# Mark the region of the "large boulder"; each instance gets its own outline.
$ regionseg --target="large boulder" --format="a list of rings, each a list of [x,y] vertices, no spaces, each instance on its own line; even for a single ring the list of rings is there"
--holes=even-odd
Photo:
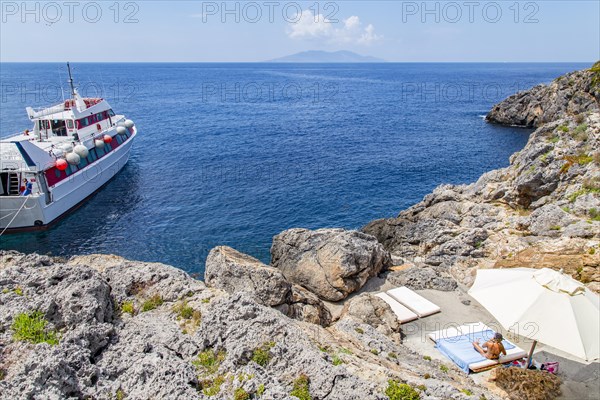
[[[383,334],[400,342],[400,324],[396,316],[388,304],[378,297],[365,293],[353,298],[346,303],[339,319],[350,318],[362,323],[368,324]]]
[[[291,285],[279,270],[265,265],[257,259],[226,246],[220,246],[212,249],[207,257],[205,271],[205,282],[208,286],[224,290],[230,294],[244,292],[251,293],[258,301],[268,306],[277,306],[287,302],[291,289]]]
[[[274,237],[271,253],[272,258],[271,263],[273,267],[278,268],[289,281],[304,287],[325,300],[332,301],[338,301],[344,299],[351,293],[362,287],[369,278],[374,276],[391,265],[391,257],[375,237],[356,231],[349,231],[341,229],[320,229],[314,231],[296,228],[285,231]]]
[[[264,305],[276,308],[288,317],[307,322],[327,326],[331,323],[331,313],[320,299],[314,294],[300,286],[291,284],[278,269],[267,266],[257,259],[226,246],[220,246],[211,250],[206,261],[205,279],[207,286],[223,290],[230,294],[247,293],[254,297],[257,302]]]
[[[279,310],[287,316],[294,319],[320,325],[325,327],[330,325],[332,320],[331,312],[329,310],[324,304],[322,300],[314,294],[306,289],[298,285],[292,285],[289,297],[288,302],[278,307]]]

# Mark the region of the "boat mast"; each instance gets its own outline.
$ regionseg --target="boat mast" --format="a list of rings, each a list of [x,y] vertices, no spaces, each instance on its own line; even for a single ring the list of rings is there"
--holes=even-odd
[[[69,82],[71,89],[71,94],[74,99],[75,97],[75,90],[72,76],[69,62],[67,62],[67,65],[69,77]]]

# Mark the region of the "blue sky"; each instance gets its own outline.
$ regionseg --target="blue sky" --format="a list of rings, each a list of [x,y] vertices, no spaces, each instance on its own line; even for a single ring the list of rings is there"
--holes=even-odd
[[[600,59],[600,1],[440,1],[436,2],[408,1],[258,1],[254,2],[190,1],[146,1],[124,2],[107,1],[85,2],[35,2],[1,1],[0,61],[79,62],[117,61],[204,62],[244,62],[263,61],[305,50],[349,50],[397,62],[437,61],[442,62],[500,62],[507,61],[566,62],[579,61],[590,62]]]

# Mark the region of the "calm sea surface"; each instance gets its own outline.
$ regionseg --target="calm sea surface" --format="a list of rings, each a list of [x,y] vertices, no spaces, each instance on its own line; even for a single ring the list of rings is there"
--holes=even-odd
[[[112,253],[133,259],[164,262],[191,272],[203,272],[207,252],[216,245],[228,245],[268,262],[272,236],[290,227],[334,227],[357,228],[374,219],[392,216],[416,202],[440,183],[469,183],[477,179],[483,172],[508,165],[508,157],[525,145],[529,131],[488,125],[481,119],[493,104],[509,95],[539,83],[547,83],[560,74],[589,66],[585,64],[76,64],[73,71],[82,95],[107,98],[117,113],[123,113],[135,121],[139,130],[129,162],[116,178],[78,210],[46,232],[6,235],[0,237],[0,248],[60,255],[91,253]],[[57,64],[0,64],[1,93],[1,137],[30,127],[24,108],[62,102],[61,85],[67,94],[65,66]]]

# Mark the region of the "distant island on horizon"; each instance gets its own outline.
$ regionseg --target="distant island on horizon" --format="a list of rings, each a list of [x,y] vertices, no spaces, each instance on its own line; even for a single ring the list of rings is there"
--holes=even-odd
[[[313,50],[309,50],[266,61],[264,62],[295,63],[379,63],[386,62],[385,60],[370,56],[365,56],[349,51],[342,50],[333,52]]]

